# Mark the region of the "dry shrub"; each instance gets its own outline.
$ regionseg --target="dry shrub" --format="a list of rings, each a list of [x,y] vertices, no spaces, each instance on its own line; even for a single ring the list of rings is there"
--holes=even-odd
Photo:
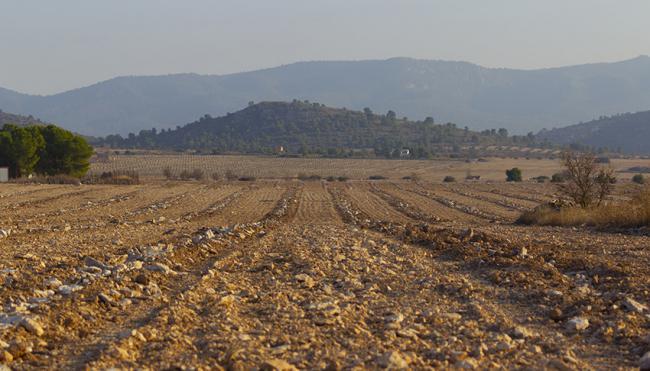
[[[183,170],[180,174],[179,176],[181,180],[189,180],[191,177],[191,173],[187,170]]]
[[[196,180],[203,180],[205,177],[204,171],[200,169],[196,168],[192,171],[191,175],[191,179],[192,178]]]
[[[523,213],[518,220],[518,223],[532,225],[561,226],[581,226],[583,225],[601,228],[629,228],[650,227],[650,188],[647,188],[631,201],[615,203],[604,203],[598,206],[584,208],[575,206],[558,208],[548,205],[543,205],[532,210]]]
[[[100,184],[123,185],[131,185],[140,184],[140,178],[139,173],[135,171],[123,170],[118,170],[116,171],[104,172],[99,175],[90,175],[83,178],[83,183],[90,184]]]
[[[81,185],[81,179],[65,175],[55,175],[53,176],[37,176],[30,178],[21,178],[12,180],[13,183],[24,184],[48,184],[71,185]]]
[[[581,153],[565,152],[562,156],[562,162],[566,170],[567,177],[566,182],[558,185],[558,190],[566,197],[570,199],[583,208],[591,208],[595,203],[597,207],[603,206],[603,202],[612,191],[616,178],[614,177],[612,168],[604,167],[598,165],[596,157],[591,153]]]
[[[176,178],[176,177],[171,167],[168,166],[163,169],[163,175],[164,175],[166,179],[171,180]]]
[[[323,178],[319,175],[314,174],[310,175],[308,175],[304,173],[299,173],[297,177],[299,180],[306,181],[318,181],[322,179]]]
[[[229,181],[234,181],[238,179],[239,178],[236,173],[231,170],[227,170],[225,173],[225,178]]]

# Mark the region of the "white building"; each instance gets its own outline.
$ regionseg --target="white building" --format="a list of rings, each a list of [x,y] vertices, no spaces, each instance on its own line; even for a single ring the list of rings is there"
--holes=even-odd
[[[0,183],[7,182],[9,181],[9,168],[7,167],[0,167]]]

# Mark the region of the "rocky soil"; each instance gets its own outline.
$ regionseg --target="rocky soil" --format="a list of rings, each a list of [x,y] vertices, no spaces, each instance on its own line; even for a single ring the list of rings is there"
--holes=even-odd
[[[523,369],[650,369],[650,237],[638,234],[596,232],[586,229],[513,226],[513,212],[532,202],[521,187],[502,185],[492,194],[488,185],[444,187],[426,184],[294,182],[293,181],[244,183],[164,183],[135,186],[0,186],[0,369],[239,369],[243,370],[344,369],[514,368]]]

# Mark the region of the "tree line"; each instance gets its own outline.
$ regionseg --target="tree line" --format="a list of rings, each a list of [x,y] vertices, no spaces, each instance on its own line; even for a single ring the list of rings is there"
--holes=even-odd
[[[10,178],[16,178],[25,177],[35,173],[43,175],[66,175],[76,177],[84,177],[90,166],[90,158],[94,151],[84,138],[54,125],[20,126],[6,123],[0,131],[0,166],[8,167]]]

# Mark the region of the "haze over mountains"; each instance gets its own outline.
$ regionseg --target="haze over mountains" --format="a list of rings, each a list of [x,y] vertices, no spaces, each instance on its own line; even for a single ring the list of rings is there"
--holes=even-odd
[[[175,127],[195,120],[205,114],[217,116],[242,109],[250,101],[289,101],[296,99],[316,101],[333,107],[345,107],[359,110],[369,106],[375,112],[396,111],[398,115],[416,119],[432,116],[439,122],[452,122],[475,129],[505,128],[514,133],[536,132],[544,128],[566,126],[604,115],[650,110],[650,57],[642,56],[627,61],[535,70],[494,69],[463,62],[431,61],[400,58],[378,61],[324,62],[302,62],[270,69],[219,76],[188,74],[142,77],[119,77],[90,86],[50,96],[27,95],[0,88],[0,109],[13,113],[31,115],[86,135],[125,134],[155,127],[159,129]]]

